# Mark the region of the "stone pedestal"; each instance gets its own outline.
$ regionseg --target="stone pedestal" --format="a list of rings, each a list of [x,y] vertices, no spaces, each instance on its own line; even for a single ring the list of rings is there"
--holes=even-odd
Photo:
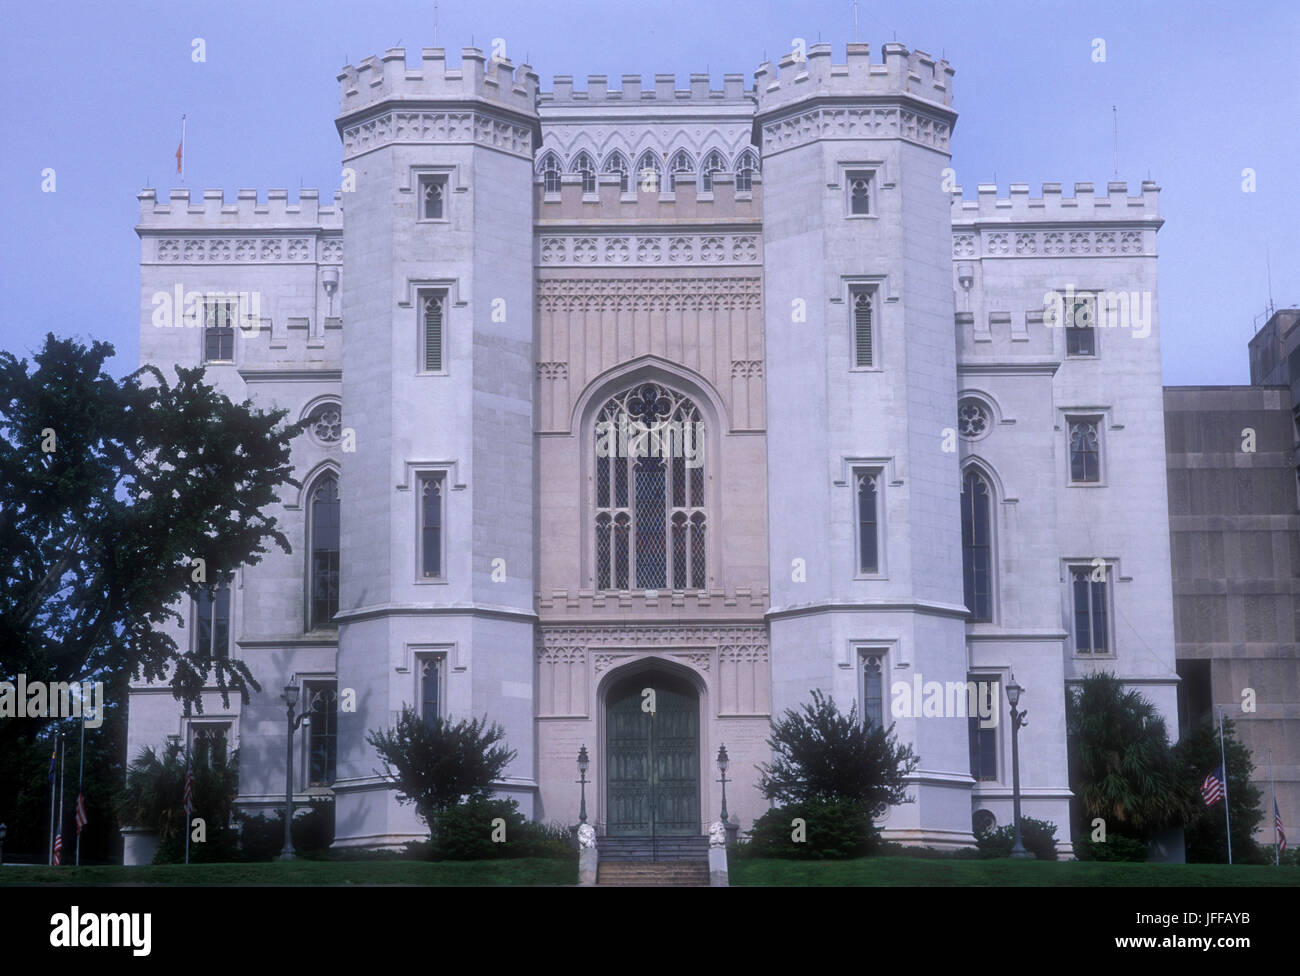
[[[598,856],[595,831],[590,825],[584,823],[577,830],[577,836],[579,851],[579,886],[593,886],[597,884]]]

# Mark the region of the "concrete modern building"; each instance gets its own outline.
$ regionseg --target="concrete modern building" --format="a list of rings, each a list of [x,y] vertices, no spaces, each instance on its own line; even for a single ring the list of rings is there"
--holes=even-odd
[[[455,69],[433,48],[412,68],[399,48],[339,74],[343,183],[330,205],[301,194],[141,193],[141,361],[205,366],[208,379],[230,394],[314,420],[293,451],[302,489],[285,492],[277,517],[296,546],[195,595],[182,642],[200,641],[247,661],[265,690],[225,709],[215,692],[187,719],[164,687],[136,685],[130,702],[130,752],[175,735],[241,747],[240,806],[274,809],[284,790],[284,684],[300,687],[313,719],[294,762],[295,793],[336,797],[338,846],[395,845],[425,832],[378,778],[366,731],[391,724],[400,709],[500,721],[518,755],[498,789],[538,819],[577,822],[579,747],[592,755],[587,812],[606,835],[700,835],[722,805],[715,757],[724,743],[731,758],[728,809],[744,828],[768,807],[755,785],[771,720],[821,690],[912,744],[921,759],[905,804],[880,813],[887,838],[942,847],[971,845],[973,820],[1011,820],[1011,742],[1002,690],[1014,674],[1032,719],[1020,747],[1025,814],[1055,822],[1069,852],[1066,690],[1095,668],[1116,671],[1178,723],[1156,287],[1157,186],[1042,186],[980,187],[969,201],[952,179],[953,68],[900,44],[851,44],[840,64],[824,43],[713,88],[709,76],[589,78],[584,91],[467,47]],[[189,327],[160,313],[176,296],[195,313]]]
[[[1250,342],[1251,386],[1169,387],[1165,389],[1165,416],[1174,582],[1175,629],[1181,727],[1214,719],[1218,706],[1236,723],[1236,735],[1251,750],[1256,767],[1254,783],[1264,794],[1265,817],[1257,833],[1262,843],[1273,843],[1268,758],[1271,752],[1279,808],[1285,819],[1300,808],[1300,661],[1300,508],[1297,504],[1300,429],[1296,422],[1300,377],[1297,373],[1300,310],[1278,310]]]

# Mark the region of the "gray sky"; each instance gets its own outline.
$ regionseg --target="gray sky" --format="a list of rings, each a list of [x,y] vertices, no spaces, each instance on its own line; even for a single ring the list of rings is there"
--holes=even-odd
[[[948,59],[955,68],[953,165],[968,198],[979,182],[1028,182],[1035,197],[1045,182],[1104,184],[1113,177],[1112,104],[1119,110],[1119,175],[1134,193],[1148,176],[1162,187],[1159,303],[1166,384],[1247,383],[1246,343],[1268,298],[1266,248],[1277,306],[1300,305],[1300,195],[1295,178],[1300,100],[1295,63],[1300,31],[1300,2],[1105,1],[863,2],[859,6],[860,38],[873,48],[893,39]],[[177,183],[174,159],[181,113],[188,114],[186,182],[192,191],[283,188],[318,187],[327,200],[340,179],[340,146],[332,121],[338,106],[338,68],[401,45],[414,65],[434,39],[433,2],[278,3],[261,0],[100,4],[3,3],[7,95],[2,106],[5,152],[0,155],[0,287],[0,347],[26,355],[47,331],[110,340],[117,348],[116,373],[134,368],[138,350],[139,287],[136,192],[146,184],[165,191]],[[764,55],[775,61],[796,38],[830,41],[836,63],[853,37],[852,0],[636,3],[583,0],[440,0],[437,40],[456,64],[461,46],[488,47],[501,36],[512,60],[532,63],[549,90],[553,74],[573,74],[580,88],[588,74],[674,72],[683,88],[690,72],[745,73],[747,87]],[[56,193],[41,192],[42,169],[56,170]],[[190,60],[195,37],[206,43],[206,63]],[[1093,62],[1093,38],[1105,39],[1106,61]],[[1243,169],[1255,170],[1256,192],[1243,192]]]

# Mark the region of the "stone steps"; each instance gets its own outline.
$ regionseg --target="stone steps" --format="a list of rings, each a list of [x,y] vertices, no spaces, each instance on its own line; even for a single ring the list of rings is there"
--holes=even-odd
[[[707,860],[673,861],[607,861],[602,859],[599,863],[596,884],[604,886],[709,886],[710,881]]]
[[[602,861],[689,861],[698,859],[707,864],[708,850],[708,839],[703,836],[657,838],[653,840],[648,837],[613,837],[605,836],[598,839],[599,856]]]

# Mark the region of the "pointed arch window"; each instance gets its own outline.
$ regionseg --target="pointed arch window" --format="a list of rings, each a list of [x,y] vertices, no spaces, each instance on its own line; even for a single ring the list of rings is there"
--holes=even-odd
[[[877,574],[880,570],[879,545],[879,472],[875,470],[857,469],[855,475],[858,569],[860,575]]]
[[[421,574],[424,579],[443,579],[443,542],[444,480],[441,474],[421,477],[420,516],[421,552]]]
[[[988,622],[992,620],[992,561],[991,490],[988,482],[977,470],[969,469],[964,476],[961,498],[961,513],[963,553],[964,594],[965,604],[974,622]]]
[[[604,159],[603,173],[616,174],[620,177],[620,191],[626,194],[629,190],[629,169],[627,161],[621,152],[613,151]]]
[[[558,194],[561,190],[561,169],[558,157],[552,152],[548,152],[543,159],[540,169],[543,178],[544,192],[548,194],[554,193]]]
[[[642,383],[611,398],[597,414],[594,427],[595,571],[597,589],[705,589],[708,583],[706,482],[704,445],[705,427],[698,407],[684,395],[657,383]]]
[[[647,150],[638,159],[636,170],[636,177],[640,192],[653,193],[663,192],[663,168],[659,157],[652,151]]]
[[[310,578],[309,629],[331,629],[337,626],[332,619],[339,607],[340,527],[340,509],[337,476],[330,474],[319,479],[311,495],[308,523],[309,527]]]
[[[735,188],[737,192],[752,192],[752,177],[759,169],[757,156],[750,150],[745,150],[738,159],[735,171]]]
[[[869,723],[871,727],[883,728],[884,710],[883,673],[883,654],[865,651],[862,656],[863,674],[862,715],[865,723]]]
[[[713,192],[713,177],[715,173],[726,169],[725,161],[721,154],[715,150],[710,152],[705,158],[701,168],[701,190],[706,193]]]
[[[574,159],[572,171],[581,175],[582,179],[582,193],[587,194],[596,194],[596,171],[595,164],[590,154],[585,151],[580,151]]]
[[[693,176],[695,169],[694,163],[689,153],[684,150],[679,150],[673,156],[670,165],[670,190],[675,190],[678,179]]]

